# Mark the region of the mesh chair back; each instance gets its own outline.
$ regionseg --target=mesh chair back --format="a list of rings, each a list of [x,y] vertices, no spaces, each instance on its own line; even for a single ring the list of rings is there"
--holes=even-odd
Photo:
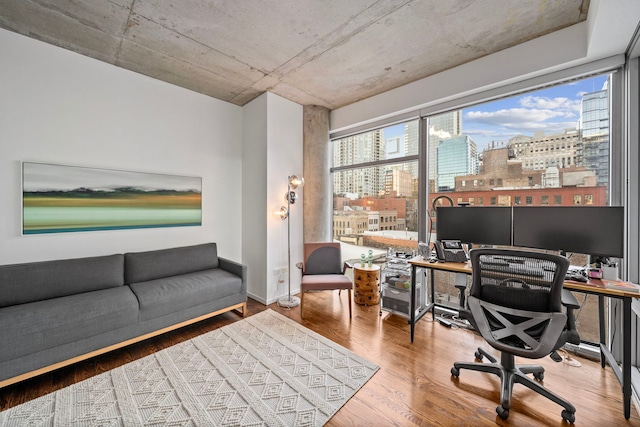
[[[566,258],[558,255],[503,249],[478,249],[470,251],[473,275],[470,297],[479,300],[473,317],[476,322],[482,317],[481,322],[490,328],[489,339],[483,334],[488,341],[500,341],[503,345],[534,348],[544,333],[554,313],[563,313],[561,301],[562,287],[569,262]],[[478,307],[482,307],[482,313],[478,312]]]
[[[342,265],[340,245],[339,243],[329,242],[331,243],[305,243],[304,248],[305,253],[304,274],[309,275],[342,274]]]
[[[488,302],[517,309],[541,312],[560,312],[562,307],[561,302],[562,286],[569,263],[566,258],[558,255],[514,250],[488,249],[476,249],[472,258],[473,281],[470,293],[474,296]]]

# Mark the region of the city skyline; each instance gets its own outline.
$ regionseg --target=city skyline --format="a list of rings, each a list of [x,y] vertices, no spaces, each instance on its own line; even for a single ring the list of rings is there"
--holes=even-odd
[[[577,127],[580,117],[582,94],[601,91],[608,77],[606,74],[598,76],[481,104],[462,109],[463,134],[469,135],[477,145],[479,152],[491,146],[493,141],[497,146],[506,145],[509,139],[517,135],[533,136],[536,131],[544,131],[547,135],[562,132],[566,129]],[[404,123],[384,128],[384,140],[405,134]]]

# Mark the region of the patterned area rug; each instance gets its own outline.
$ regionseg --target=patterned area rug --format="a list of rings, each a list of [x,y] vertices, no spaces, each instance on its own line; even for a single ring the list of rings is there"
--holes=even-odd
[[[346,349],[272,310],[260,313],[55,392],[0,413],[1,426],[241,426],[323,426],[380,368]]]

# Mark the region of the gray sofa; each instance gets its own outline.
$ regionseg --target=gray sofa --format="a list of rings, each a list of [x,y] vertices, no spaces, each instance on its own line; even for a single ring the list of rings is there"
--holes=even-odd
[[[215,243],[153,251],[0,266],[0,387],[73,363],[230,310],[238,310],[245,316],[247,294],[245,266],[217,256],[217,247]]]

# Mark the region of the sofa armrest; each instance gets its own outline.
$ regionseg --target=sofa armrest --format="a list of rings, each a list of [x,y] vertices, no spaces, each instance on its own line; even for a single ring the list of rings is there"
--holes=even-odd
[[[241,277],[242,281],[242,285],[243,291],[247,292],[247,267],[242,264],[222,257],[218,257],[219,267],[224,270]]]

